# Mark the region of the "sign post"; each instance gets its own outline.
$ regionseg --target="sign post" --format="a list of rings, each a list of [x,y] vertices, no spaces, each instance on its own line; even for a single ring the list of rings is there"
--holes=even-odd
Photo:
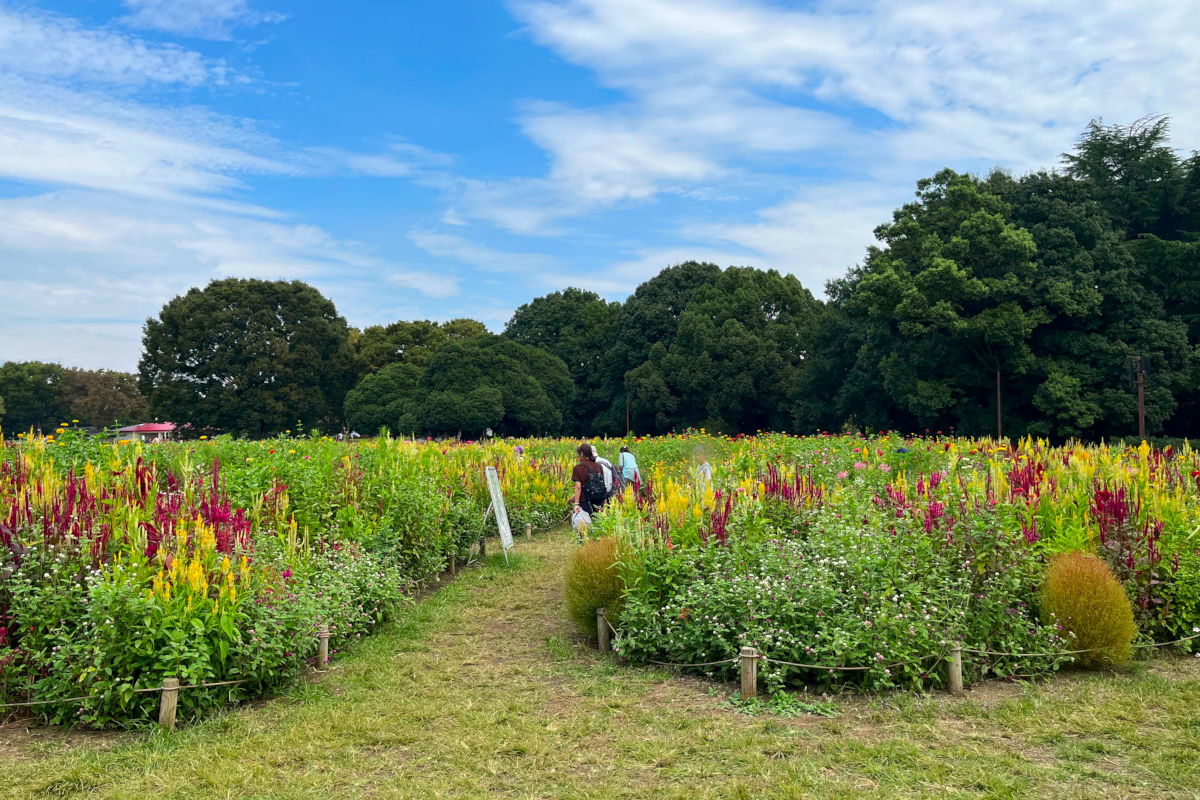
[[[490,509],[495,515],[506,563],[508,563],[507,552],[514,547],[512,534],[501,490],[497,471],[494,466],[486,466],[486,477],[491,499]]]

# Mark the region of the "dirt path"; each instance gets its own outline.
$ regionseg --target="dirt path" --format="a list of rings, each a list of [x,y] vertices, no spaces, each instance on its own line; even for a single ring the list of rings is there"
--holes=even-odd
[[[0,797],[198,798],[516,797],[520,798],[937,797],[1196,797],[1200,781],[1200,672],[1193,660],[1178,660],[1130,675],[1080,677],[1057,681],[1048,689],[995,684],[962,701],[908,696],[842,700],[839,719],[746,716],[728,703],[729,688],[653,670],[631,669],[598,654],[574,633],[562,610],[560,574],[574,545],[564,531],[527,543],[519,538],[512,568],[495,555],[419,603],[402,619],[339,660],[331,674],[276,701],[225,715],[169,736],[136,734],[98,736],[0,730]]]

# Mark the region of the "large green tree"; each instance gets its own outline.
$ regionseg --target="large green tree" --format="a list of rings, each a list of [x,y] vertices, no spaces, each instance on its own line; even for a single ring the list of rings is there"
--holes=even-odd
[[[92,370],[71,368],[64,371],[61,383],[61,400],[71,419],[78,419],[83,424],[98,427],[108,427],[143,422],[147,412],[146,400],[139,391],[135,374],[104,369]]]
[[[565,364],[559,358],[537,348],[491,334],[447,342],[432,353],[422,369],[412,364],[392,364],[363,379],[346,397],[347,422],[356,429],[373,433],[385,426],[400,434],[480,436],[490,427],[496,435],[542,435],[562,432],[564,411],[573,399],[574,387]]]
[[[486,327],[478,321],[460,318],[441,323],[426,320],[408,321],[398,321],[385,326],[371,326],[352,336],[356,368],[360,378],[378,371],[390,364],[405,363],[422,367],[436,348],[448,340],[472,338],[487,333]]]
[[[4,397],[5,409],[0,420],[6,434],[12,436],[32,429],[48,432],[59,424],[71,420],[68,410],[62,401],[61,388],[64,370],[59,364],[40,362],[9,362],[0,365],[0,397]]]
[[[537,347],[561,359],[567,366],[576,388],[575,400],[565,411],[564,427],[569,433],[586,434],[595,431],[595,418],[613,402],[607,380],[609,373],[605,366],[613,341],[619,304],[606,302],[595,293],[575,288],[569,288],[536,299],[518,308],[503,334],[515,341]]]
[[[1036,247],[1030,234],[1012,222],[1008,206],[973,177],[946,170],[918,183],[917,200],[896,211],[892,221],[875,229],[883,247],[872,247],[863,266],[852,273],[838,291],[847,311],[865,325],[859,372],[894,402],[890,425],[903,428],[956,426],[967,433],[986,433],[995,431],[993,404],[986,401],[993,396],[997,372],[1011,386],[1023,377],[1035,362],[1027,342],[1032,331],[1047,319],[1032,301]]]
[[[792,390],[805,366],[819,311],[818,304],[794,276],[750,268],[731,267],[713,275],[711,280],[693,290],[682,310],[669,344],[658,342],[652,346],[645,362],[629,372],[632,414],[640,424],[650,424],[658,431],[691,426],[729,432],[792,428],[795,416]]]
[[[144,330],[144,350],[139,366],[139,384],[155,417],[193,425],[195,429],[217,429],[256,437],[289,429],[340,425],[344,397],[355,376],[348,326],[331,302],[313,287],[301,282],[230,279],[214,281],[203,289],[195,288],[165,304],[158,317],[147,320]]]

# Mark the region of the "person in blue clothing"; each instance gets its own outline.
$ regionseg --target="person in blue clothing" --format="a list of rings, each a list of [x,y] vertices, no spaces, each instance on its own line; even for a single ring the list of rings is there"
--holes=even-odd
[[[625,482],[632,483],[639,480],[637,463],[635,458],[628,446],[621,446],[617,465],[621,472]]]

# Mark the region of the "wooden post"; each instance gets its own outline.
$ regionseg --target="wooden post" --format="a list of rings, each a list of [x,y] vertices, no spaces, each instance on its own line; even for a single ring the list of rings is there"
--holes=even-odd
[[[330,634],[327,624],[322,624],[319,629],[318,636],[318,645],[317,670],[323,670],[329,662],[328,642]]]
[[[479,541],[479,557],[481,560],[486,557],[486,537],[481,537]]]
[[[457,561],[456,554],[451,554],[449,564],[449,571],[451,576],[455,576],[457,573]]]
[[[531,523],[526,522],[525,525],[525,538],[527,541],[532,539],[532,528]]]
[[[960,696],[964,695],[962,672],[962,652],[961,645],[955,644],[950,651],[950,658],[948,664],[948,689],[950,694],[954,696]]]
[[[610,651],[610,632],[606,615],[606,608],[601,607],[596,610],[596,616],[598,635],[598,648],[601,653],[606,653]]]
[[[757,683],[757,667],[758,655],[755,647],[743,647],[740,654],[741,660],[741,697],[742,701],[756,699]]]
[[[167,730],[175,730],[179,685],[179,679],[172,677],[166,677],[163,681],[160,698],[159,725]]]

